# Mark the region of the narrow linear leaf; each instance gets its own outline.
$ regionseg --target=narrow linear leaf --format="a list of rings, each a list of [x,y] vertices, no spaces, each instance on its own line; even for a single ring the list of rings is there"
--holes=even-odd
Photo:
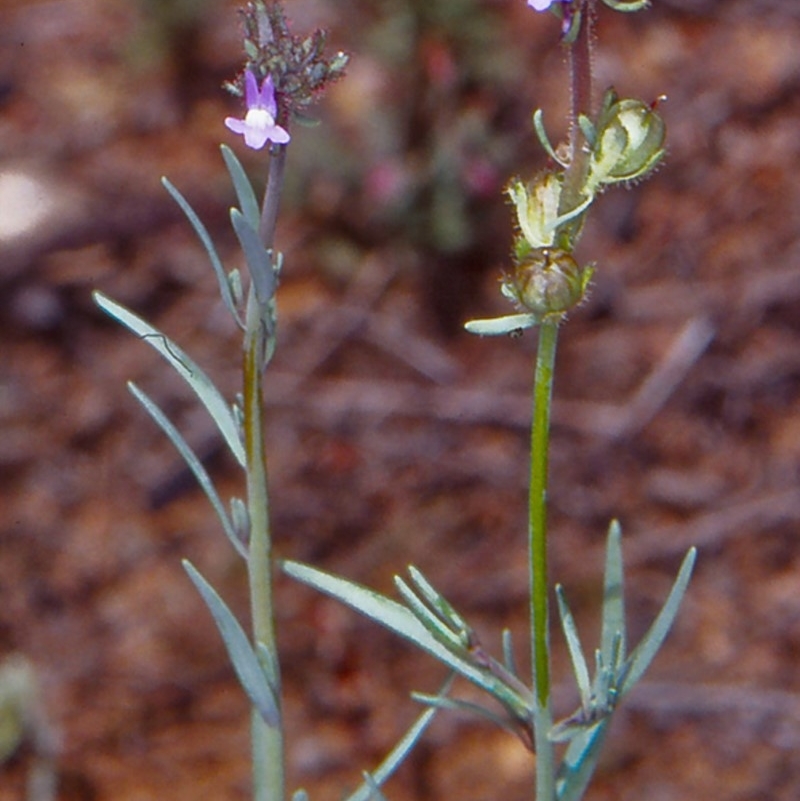
[[[414,644],[475,684],[488,692],[522,719],[527,719],[531,713],[531,705],[516,692],[490,673],[485,672],[448,650],[433,637],[409,610],[400,604],[363,586],[297,562],[285,561],[281,567],[286,574],[338,600]]]
[[[234,187],[241,211],[250,226],[257,230],[259,225],[260,217],[259,205],[251,183],[243,167],[231,148],[223,144],[220,149]]]
[[[621,545],[621,528],[618,520],[613,520],[610,524],[607,537],[602,614],[601,651],[605,666],[610,664],[615,647],[619,648],[620,661],[624,661],[626,656],[626,627],[625,616],[623,559]],[[615,646],[616,639],[619,638],[619,645]]]
[[[128,387],[130,391],[177,449],[208,498],[218,517],[225,533],[236,551],[243,557],[247,558],[247,550],[242,541],[237,535],[232,522],[227,513],[225,506],[217,492],[209,475],[195,453],[177,429],[152,399],[132,382],[128,382]]]
[[[570,742],[557,775],[556,784],[556,794],[558,801],[580,801],[588,786],[597,765],[602,747],[611,721],[607,719],[595,728],[579,735]]]
[[[375,782],[379,785],[383,785],[407,757],[432,721],[437,711],[435,708],[429,708],[422,713],[375,770],[371,774]],[[365,783],[346,799],[346,801],[368,801],[370,789]],[[453,680],[452,675],[446,681],[436,698],[444,698],[452,686]]]
[[[228,279],[227,274],[218,255],[212,239],[207,229],[183,195],[166,177],[162,177],[161,182],[164,187],[184,213],[206,251],[217,279],[222,300],[240,328],[245,327],[238,312]]]
[[[632,653],[626,665],[626,672],[619,688],[619,697],[623,696],[637,683],[649,666],[659,649],[673,624],[689,582],[696,558],[696,548],[692,547],[687,552],[667,600],[650,628]]]
[[[231,209],[230,216],[234,230],[244,253],[259,305],[264,306],[272,299],[275,293],[277,282],[275,270],[273,269],[272,252],[265,248],[255,228],[249,224],[243,213],[236,209]]]
[[[515,653],[514,648],[512,634],[508,628],[502,630],[502,645],[504,665],[507,671],[511,674],[516,676],[517,674]]]
[[[583,708],[588,708],[591,694],[591,684],[588,669],[582,649],[574,618],[568,605],[561,585],[556,585],[556,592],[559,611],[563,630],[566,639],[576,681],[578,687]]]
[[[439,615],[444,623],[462,632],[469,632],[469,627],[465,620],[454,608],[433,586],[419,569],[410,564],[408,571],[415,585],[422,595]]]
[[[521,313],[494,318],[470,320],[464,324],[465,331],[480,336],[496,336],[513,334],[536,325],[540,322],[536,315],[528,313]]]
[[[271,727],[277,727],[280,723],[280,716],[274,691],[269,684],[264,671],[250,644],[249,639],[231,611],[213,588],[188,560],[183,560],[184,568],[208,607],[221,635],[230,659],[242,687],[265,723]]]
[[[415,617],[435,639],[448,649],[458,652],[464,650],[463,642],[439,619],[437,615],[420,600],[401,577],[396,576],[394,580],[398,591]]]
[[[181,348],[157,329],[125,307],[98,291],[93,292],[94,301],[102,310],[122,324],[152,347],[169,363],[191,388],[208,411],[237,461],[244,467],[245,463],[245,455],[238,428],[232,409],[205,373]]]
[[[517,734],[507,720],[479,704],[458,699],[443,698],[415,692],[411,694],[414,700],[435,708],[440,709],[462,712],[480,717],[491,722],[503,730]]]

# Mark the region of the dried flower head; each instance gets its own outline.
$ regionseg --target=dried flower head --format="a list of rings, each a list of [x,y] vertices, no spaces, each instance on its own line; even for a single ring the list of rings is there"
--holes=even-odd
[[[274,88],[277,107],[275,120],[285,125],[293,117],[299,116],[330,83],[343,76],[350,56],[340,51],[329,57],[324,54],[327,37],[325,30],[318,29],[305,37],[292,35],[282,5],[275,0],[265,3],[260,0],[252,0],[242,11],[244,27],[245,72],[236,81],[226,84],[228,89],[239,96],[247,92],[247,74],[252,73],[256,78],[266,79],[268,75]]]

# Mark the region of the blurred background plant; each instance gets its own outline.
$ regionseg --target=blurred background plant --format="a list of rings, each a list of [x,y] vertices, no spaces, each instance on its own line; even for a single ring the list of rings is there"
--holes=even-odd
[[[180,88],[168,71],[134,71],[129,49],[144,20],[136,6],[116,0],[5,0],[0,6],[0,386],[2,496],[0,650],[24,652],[37,668],[50,715],[66,733],[59,765],[65,800],[159,796],[169,791],[237,793],[248,779],[242,707],[217,643],[196,622],[199,606],[177,563],[185,552],[244,609],[240,573],[179,462],[123,393],[124,378],[135,376],[181,421],[223,488],[235,479],[204,422],[150,353],[100,321],[87,299],[97,285],[168,327],[170,335],[205,353],[229,390],[235,386],[215,292],[196,242],[156,179],[166,172],[196,205],[228,260],[235,251],[225,210],[232,199],[216,147],[236,103],[218,88],[237,69],[241,45],[228,2],[209,2],[197,33],[195,76]],[[798,315],[797,238],[800,191],[786,165],[797,158],[798,9],[786,2],[663,0],[641,19],[601,20],[598,72],[626,95],[656,98],[668,86],[669,167],[634,192],[608,193],[583,236],[586,251],[606,253],[589,302],[572,316],[556,393],[552,509],[561,544],[553,556],[580,627],[593,628],[598,580],[574,556],[595,564],[606,520],[618,513],[630,538],[632,637],[643,633],[685,548],[693,540],[713,558],[713,569],[698,571],[688,611],[650,681],[631,697],[596,785],[597,797],[796,797],[798,600]],[[367,199],[365,132],[380,125],[407,90],[404,65],[390,68],[368,32],[392,27],[392,5],[293,0],[290,11],[298,28],[332,27],[334,43],[360,56],[320,110],[326,125],[296,132],[292,183],[278,241],[295,268],[282,286],[282,349],[268,393],[279,552],[391,589],[385,566],[407,558],[428,573],[480,631],[493,631],[512,615],[523,632],[525,575],[498,562],[497,552],[512,553],[524,510],[529,338],[512,347],[439,337],[440,321],[421,298],[423,267],[390,206]],[[404,688],[436,685],[440,677],[370,625],[284,585],[288,705],[299,748],[289,771],[309,777],[309,790],[348,784],[351,767],[378,755],[414,717]],[[527,174],[543,163],[529,126],[530,108],[545,107],[550,137],[560,139],[563,55],[551,46],[558,21],[533,16],[523,2],[500,0],[480,6],[519,61],[507,87],[481,96],[484,107],[505,109],[488,128],[499,161]],[[430,742],[391,788],[393,800],[448,795],[487,797],[486,764],[504,775],[510,798],[525,793],[529,759],[524,747],[464,720],[436,723]],[[485,274],[460,321],[498,306],[496,270],[512,247],[509,212],[495,193],[471,227],[483,257],[456,265],[457,275]],[[4,767],[0,798],[16,801],[25,759]],[[449,741],[466,757],[454,775],[440,755]],[[645,758],[655,742],[671,770],[654,772]],[[398,151],[402,176],[414,175],[418,157]],[[464,591],[478,569],[489,573],[478,594]],[[427,105],[424,130],[436,131],[438,105]],[[382,134],[383,141],[405,142],[409,130]],[[564,688],[562,711],[575,709],[575,698]],[[624,79],[614,52],[626,46]],[[710,316],[716,338],[702,346]]]

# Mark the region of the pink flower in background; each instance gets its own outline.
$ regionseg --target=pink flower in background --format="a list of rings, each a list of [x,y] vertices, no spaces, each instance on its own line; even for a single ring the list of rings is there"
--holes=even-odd
[[[256,76],[248,70],[245,75],[246,104],[247,110],[244,120],[231,117],[225,119],[225,125],[233,132],[243,135],[247,146],[256,149],[261,149],[269,141],[279,144],[289,143],[290,135],[284,128],[276,124],[277,105],[275,99],[274,85],[270,76],[265,77],[259,92]]]

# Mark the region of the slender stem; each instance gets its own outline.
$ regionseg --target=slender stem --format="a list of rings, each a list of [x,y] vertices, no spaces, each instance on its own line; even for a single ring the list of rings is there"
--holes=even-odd
[[[272,148],[268,180],[263,203],[260,224],[258,233],[266,249],[273,249],[280,197],[283,186],[286,162],[287,145],[277,145]]]
[[[277,648],[273,609],[272,566],[266,457],[263,439],[261,372],[261,348],[255,336],[249,339],[244,358],[244,419],[247,472],[247,491],[250,532],[248,568],[253,634],[256,644],[263,644],[268,654],[277,655]],[[253,745],[254,801],[282,801],[284,794],[283,740],[281,726],[269,727],[254,710],[252,727]],[[280,706],[280,677],[276,656],[267,668]]]
[[[266,453],[264,448],[262,380],[267,333],[262,318],[262,312],[252,287],[247,301],[244,350],[244,425],[247,483],[247,498],[250,527],[248,570],[253,635],[256,645],[262,645],[270,658],[270,663],[264,666],[271,681],[280,711],[280,673],[278,661],[273,602],[273,568],[271,546]],[[284,747],[282,725],[269,727],[254,709],[251,721],[253,760],[253,801],[283,801],[285,793]],[[272,156],[259,229],[259,234],[265,248],[272,249],[280,196],[283,182],[286,148],[279,146]]]
[[[535,689],[534,736],[537,759],[536,772],[536,801],[555,801],[555,751],[549,736],[553,721],[551,698],[548,610],[547,509],[547,490],[551,404],[559,319],[543,321],[540,327],[534,384],[533,417],[531,436],[531,466],[529,500],[529,530],[533,683]],[[588,156],[579,122],[580,114],[591,116],[592,86],[591,55],[594,0],[576,0],[572,13],[580,14],[580,24],[576,39],[568,45],[571,79],[570,162],[565,172],[559,212],[564,214],[580,206],[585,200],[582,192],[588,167]],[[559,246],[571,251],[583,220],[579,217],[570,225],[562,228]]]
[[[590,115],[592,103],[592,34],[594,11],[592,0],[584,0],[581,6],[581,24],[575,41],[570,45],[569,54],[570,65],[571,115],[571,130],[570,137],[571,159],[574,163],[575,159],[580,157],[581,149],[584,140],[578,121],[580,114]]]
[[[585,139],[578,120],[581,115],[592,116],[592,50],[594,15],[594,0],[581,0],[575,12],[580,14],[580,26],[575,40],[569,44],[570,87],[571,99],[570,111],[569,144],[570,160],[564,176],[564,183],[559,206],[559,213],[564,214],[581,205],[586,199],[583,193],[588,166],[588,156]],[[565,226],[562,232],[561,246],[569,250],[577,237],[581,224],[582,217],[578,217],[571,226]]]
[[[537,759],[536,772],[536,801],[553,801],[555,797],[555,764],[553,744],[548,737],[552,724],[548,611],[547,516],[547,486],[551,403],[559,321],[546,319],[540,327],[533,396],[533,419],[531,433],[531,463],[529,497],[530,612],[531,616],[533,680],[535,692],[534,736]]]

